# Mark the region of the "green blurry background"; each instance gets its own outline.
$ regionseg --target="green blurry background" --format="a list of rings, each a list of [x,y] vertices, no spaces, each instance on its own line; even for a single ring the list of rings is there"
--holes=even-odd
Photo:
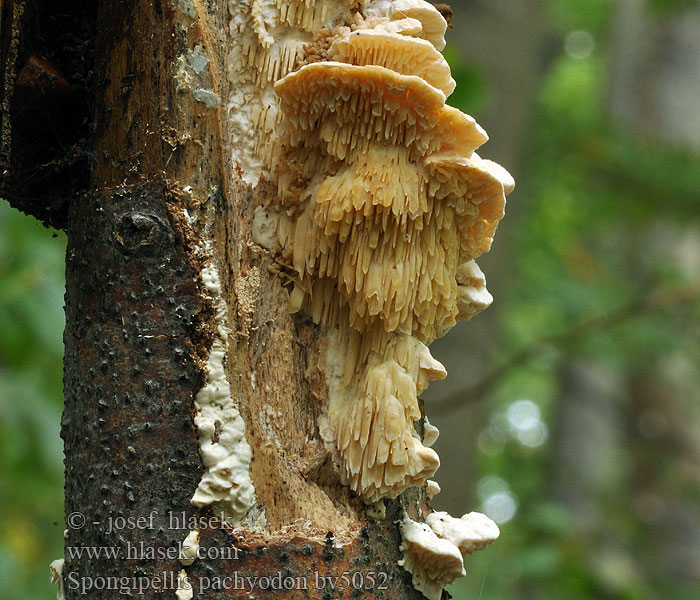
[[[474,509],[486,512],[501,524],[501,539],[488,550],[467,559],[467,577],[449,590],[457,599],[700,599],[700,264],[700,5],[690,0],[476,0],[451,3],[455,14],[446,52],[458,84],[450,103],[475,116],[492,137],[481,153],[512,170],[517,183],[491,252],[479,261],[496,300],[490,309],[434,344],[434,354],[449,368],[446,382],[433,384],[425,397],[427,414],[443,433],[435,446],[444,463],[436,478],[444,490],[435,499],[436,508],[459,515]],[[63,266],[65,240],[0,202],[0,587],[6,600],[55,597],[48,580],[48,562],[62,555],[62,457],[60,440]]]
[[[48,562],[63,555],[63,465],[62,442],[59,436],[62,401],[62,354],[65,235],[49,232],[35,220],[11,209],[3,199],[0,203],[0,586],[2,598],[8,600],[56,598],[55,587],[49,585]]]

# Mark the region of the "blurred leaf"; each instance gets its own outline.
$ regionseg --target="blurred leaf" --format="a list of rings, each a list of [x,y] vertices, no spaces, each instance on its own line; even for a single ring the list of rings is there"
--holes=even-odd
[[[682,12],[694,6],[697,6],[697,0],[647,0],[647,5],[651,12],[664,17],[672,16]]]

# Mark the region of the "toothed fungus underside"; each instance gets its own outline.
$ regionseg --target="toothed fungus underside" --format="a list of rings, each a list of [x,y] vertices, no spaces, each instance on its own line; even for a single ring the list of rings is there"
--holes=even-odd
[[[246,180],[256,184],[261,175],[277,184],[277,198],[255,214],[254,240],[274,252],[290,279],[290,310],[310,315],[319,326],[326,346],[321,366],[328,385],[328,403],[320,433],[339,461],[342,479],[368,503],[395,496],[408,487],[422,485],[439,467],[438,455],[428,447],[438,431],[429,426],[424,444],[413,426],[422,416],[417,397],[431,381],[445,377],[445,369],[431,356],[427,346],[462,319],[468,319],[490,305],[491,298],[475,259],[488,250],[514,181],[504,169],[474,152],[489,138],[473,118],[445,103],[455,85],[442,54],[447,23],[435,6],[422,0],[248,0],[229,3],[233,44],[229,59],[231,81],[237,84],[228,104],[237,159]]]
[[[303,66],[275,84],[282,119],[280,129],[285,151],[274,166],[278,184],[278,246],[296,277],[290,300],[291,310],[308,312],[325,329],[329,341],[325,369],[330,391],[328,417],[321,434],[337,450],[344,480],[369,503],[398,494],[407,487],[422,484],[439,466],[438,456],[418,440],[413,423],[421,418],[417,397],[430,380],[445,377],[444,369],[430,357],[427,345],[453,327],[458,318],[469,318],[490,304],[483,276],[473,259],[488,250],[513,182],[507,172],[474,152],[488,137],[471,117],[445,104],[445,92],[453,90],[448,67],[434,47],[420,38],[361,30],[341,32],[329,48],[329,56],[349,62],[323,61]]]
[[[320,325],[326,348],[322,365],[330,396],[320,432],[340,463],[342,480],[368,503],[395,496],[408,487],[422,485],[439,467],[438,455],[429,448],[438,431],[428,425],[425,443],[420,441],[413,424],[422,418],[417,397],[432,380],[444,378],[446,370],[430,356],[427,346],[462,319],[468,319],[491,304],[484,277],[474,260],[488,250],[514,181],[503,168],[475,154],[488,137],[473,118],[444,103],[456,85],[441,54],[447,22],[432,4],[419,0],[335,0],[251,0],[229,3],[231,36],[239,42],[230,52],[230,76],[242,91],[228,100],[233,138],[241,142],[236,155],[245,178],[255,184],[261,173],[278,184],[276,201],[256,213],[253,239],[273,251],[291,276],[290,311],[307,313]]]
[[[489,138],[473,118],[445,103],[456,86],[442,53],[447,22],[433,5],[422,0],[229,0],[228,98],[221,98],[206,86],[208,58],[201,45],[177,60],[175,77],[180,93],[189,91],[209,108],[220,107],[229,116],[225,127],[243,180],[254,186],[262,179],[277,185],[277,197],[254,213],[253,240],[271,251],[287,279],[290,312],[301,312],[317,322],[322,339],[321,366],[328,388],[328,402],[319,424],[321,436],[339,464],[341,479],[383,518],[383,499],[395,497],[410,486],[423,486],[430,499],[440,490],[431,479],[440,462],[432,448],[439,431],[425,419],[419,436],[414,425],[423,418],[418,397],[430,382],[447,376],[444,367],[431,356],[427,346],[462,319],[469,319],[492,303],[476,259],[489,249],[514,182],[505,169],[475,153]],[[216,332],[208,359],[206,385],[197,393],[195,419],[205,471],[191,501],[198,507],[212,506],[225,512],[233,524],[241,524],[257,501],[249,471],[253,457],[242,418],[224,368],[229,347],[228,309],[209,239],[197,246],[205,265],[201,278],[216,311]],[[401,523],[403,567],[411,573],[414,586],[430,599],[440,598],[442,587],[464,574],[463,556],[486,546],[498,536],[497,525],[475,512],[458,519],[433,511],[422,524],[405,517]],[[189,532],[181,562],[186,567],[196,559],[198,532]],[[192,598],[184,570],[178,598]],[[251,320],[243,319],[241,336],[247,332]]]

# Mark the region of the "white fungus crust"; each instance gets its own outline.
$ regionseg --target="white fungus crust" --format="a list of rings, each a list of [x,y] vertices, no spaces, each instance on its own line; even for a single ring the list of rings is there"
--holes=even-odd
[[[200,439],[200,452],[205,469],[203,476],[191,500],[192,504],[198,507],[210,505],[224,513],[233,523],[239,522],[255,504],[255,494],[249,471],[251,459],[251,449],[246,440],[244,422],[232,397],[231,388],[226,376],[225,361],[228,349],[228,338],[231,331],[227,325],[227,305],[223,298],[217,266],[210,262],[203,270],[201,275],[204,286],[213,301],[216,313],[215,319],[217,328],[206,366],[207,383],[197,394],[195,400],[196,414],[194,420]]]

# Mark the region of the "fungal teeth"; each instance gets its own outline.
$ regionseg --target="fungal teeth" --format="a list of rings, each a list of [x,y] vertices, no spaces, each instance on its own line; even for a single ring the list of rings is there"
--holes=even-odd
[[[323,368],[329,388],[329,405],[322,430],[324,439],[337,450],[343,480],[367,502],[395,496],[409,486],[420,485],[438,469],[439,458],[429,447],[437,432],[426,424],[425,446],[418,438],[413,424],[421,418],[417,396],[430,382],[445,377],[445,368],[431,356],[426,346],[454,325],[458,317],[466,320],[490,304],[490,297],[474,259],[488,249],[514,182],[503,168],[479,157],[474,151],[489,138],[473,118],[444,103],[456,84],[441,53],[447,23],[434,6],[422,0],[395,0],[389,4],[365,5],[353,13],[354,0],[251,0],[247,18],[235,28],[243,43],[242,61],[256,73],[251,82],[262,100],[250,109],[252,122],[261,133],[254,143],[255,152],[270,170],[279,195],[274,205],[266,208],[276,216],[260,238],[296,276],[289,298],[289,311],[306,313],[320,326],[327,343]]]

